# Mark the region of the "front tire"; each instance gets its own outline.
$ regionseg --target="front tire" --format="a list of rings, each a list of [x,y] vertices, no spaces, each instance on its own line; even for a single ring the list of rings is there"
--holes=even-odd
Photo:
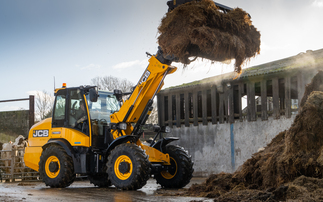
[[[43,180],[47,186],[54,188],[62,188],[67,187],[74,182],[76,176],[74,172],[74,168],[73,161],[72,157],[68,155],[64,149],[61,146],[53,144],[46,148],[42,153],[40,159],[39,166],[39,170],[40,176]]]
[[[108,169],[108,175],[111,182],[114,185],[119,189],[128,190],[134,190],[142,188],[147,182],[150,176],[150,163],[147,156],[143,150],[134,144],[129,143],[125,143],[117,146],[111,152],[109,156],[107,165]]]
[[[193,163],[190,156],[189,156],[187,151],[183,149],[183,147],[172,145],[167,145],[166,148],[166,153],[168,153],[170,157],[170,161],[171,165],[169,169],[168,170],[164,170],[154,175],[155,178],[158,184],[165,188],[181,188],[187,185],[190,181],[193,175],[192,175],[194,170],[193,167]]]

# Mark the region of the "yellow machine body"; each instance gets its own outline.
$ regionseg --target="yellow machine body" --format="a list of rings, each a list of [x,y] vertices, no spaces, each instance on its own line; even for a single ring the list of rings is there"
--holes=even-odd
[[[30,129],[28,137],[28,144],[26,148],[25,147],[25,152],[24,157],[25,165],[37,171],[38,171],[39,167],[38,162],[39,164],[40,157],[43,150],[42,147],[51,139],[64,139],[69,142],[73,146],[77,146],[90,147],[90,137],[81,132],[74,129],[68,128],[52,128],[52,118],[48,118],[36,124]]]
[[[117,123],[123,121],[131,105],[134,104],[134,109],[129,116],[125,122],[128,123],[136,123],[141,115],[148,101],[148,100],[152,98],[156,90],[160,90],[163,85],[159,86],[160,81],[163,79],[165,73],[169,74],[174,73],[177,69],[176,67],[170,66],[163,64],[156,59],[156,57],[152,56],[149,61],[149,64],[138,84],[134,90],[130,98],[124,102],[122,106],[119,111],[111,115],[111,122]],[[127,133],[131,133],[130,129]]]
[[[133,109],[126,121],[127,125],[127,129],[121,131],[121,135],[117,130],[112,131],[113,138],[116,139],[121,136],[132,134],[133,128],[132,123],[136,123],[141,115],[148,101],[156,92],[160,90],[163,84],[162,80],[165,76],[165,74],[169,74],[175,72],[177,68],[160,63],[153,55],[149,60],[149,64],[138,84],[129,99],[124,102],[119,111],[113,113],[110,117],[111,123],[118,123],[123,121],[131,105],[134,105]],[[92,131],[96,129],[92,124],[89,124],[89,136],[75,129],[63,127],[56,127],[52,128],[52,118],[48,118],[36,124],[30,129],[28,137],[28,147],[26,147],[24,159],[26,166],[38,171],[40,158],[43,150],[43,146],[48,143],[49,140],[62,139],[66,140],[73,148],[73,146],[92,147]],[[170,165],[170,159],[168,154],[165,154],[154,148],[145,145],[139,140],[135,143],[144,150],[149,157],[149,162],[159,162],[166,165]],[[66,87],[55,89],[55,94],[61,90],[67,89]],[[87,98],[84,96],[86,107],[88,109],[88,106]],[[91,119],[89,111],[87,110],[87,115],[89,120]]]
[[[177,69],[176,67],[166,65],[157,60],[156,57],[152,56],[149,61],[149,64],[135,89],[129,99],[126,100],[118,112],[116,112],[110,116],[111,122],[116,123],[122,122],[128,112],[129,108],[133,105],[134,111],[133,109],[125,122],[128,123],[126,130],[122,131],[122,135],[117,131],[112,132],[115,139],[123,135],[130,135],[133,130],[133,126],[129,123],[136,123],[139,119],[142,114],[147,103],[153,96],[157,92],[158,93],[163,85],[163,81],[159,87],[159,85],[166,74],[174,73]],[[169,165],[170,159],[168,154],[164,154],[158,150],[154,148],[143,145],[140,141],[137,141],[137,145],[142,147],[145,151],[148,156],[150,162],[161,162],[165,164]]]

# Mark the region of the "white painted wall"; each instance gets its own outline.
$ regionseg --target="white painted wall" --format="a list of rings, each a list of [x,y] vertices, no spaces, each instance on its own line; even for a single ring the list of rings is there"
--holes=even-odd
[[[244,122],[236,121],[233,125],[232,136],[231,134],[231,124],[227,123],[221,124],[214,124],[210,123],[206,125],[199,124],[198,126],[189,125],[191,126],[186,128],[183,124],[179,129],[175,126],[173,127],[171,132],[167,136],[179,137],[180,141],[176,141],[173,143],[184,147],[192,156],[194,163],[194,176],[205,176],[222,172],[227,172],[232,173],[256,152],[257,152],[259,148],[264,147],[280,132],[289,129],[296,115],[292,115],[292,118],[286,118],[282,116],[280,119],[274,119],[270,116],[267,121],[258,120],[253,122],[243,121]],[[231,141],[232,137],[234,141]]]

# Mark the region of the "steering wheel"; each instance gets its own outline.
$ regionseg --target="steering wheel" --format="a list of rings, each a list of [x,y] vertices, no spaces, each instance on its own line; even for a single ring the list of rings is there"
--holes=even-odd
[[[99,122],[102,123],[107,123],[106,119],[100,119]]]

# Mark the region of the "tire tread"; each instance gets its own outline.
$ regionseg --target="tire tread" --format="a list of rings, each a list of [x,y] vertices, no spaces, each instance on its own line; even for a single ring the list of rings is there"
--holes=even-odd
[[[108,169],[108,174],[109,178],[113,185],[120,189],[127,190],[136,190],[142,188],[147,182],[150,176],[150,163],[148,159],[148,157],[145,153],[141,148],[134,144],[128,143],[118,145],[114,150],[112,150],[108,158],[108,161],[107,165]],[[124,180],[128,182],[123,182],[116,177],[114,173],[114,163],[113,159],[114,155],[118,156],[123,155],[125,151],[130,153],[138,164],[137,168],[133,168],[133,174],[131,175],[134,175],[130,182],[127,180]],[[134,161],[133,164],[135,163]]]
[[[65,150],[61,146],[54,144],[52,144],[43,151],[39,162],[39,168],[40,176],[43,180],[45,182],[46,186],[49,186],[53,188],[64,188],[70,186],[74,181],[76,177],[74,170],[73,160],[72,157],[67,154]],[[55,178],[50,178],[46,175],[45,168],[45,163],[47,159],[50,155],[55,155],[60,161],[61,166],[59,175]]]
[[[187,185],[190,181],[193,176],[194,169],[193,168],[193,164],[194,164],[191,159],[191,157],[188,153],[184,148],[177,145],[167,145],[166,148],[166,152],[169,153],[170,157],[174,158],[178,158],[179,162],[176,163],[181,164],[178,167],[177,174],[171,179],[166,179],[159,173],[154,176],[158,184],[159,184],[164,188],[181,188]]]

